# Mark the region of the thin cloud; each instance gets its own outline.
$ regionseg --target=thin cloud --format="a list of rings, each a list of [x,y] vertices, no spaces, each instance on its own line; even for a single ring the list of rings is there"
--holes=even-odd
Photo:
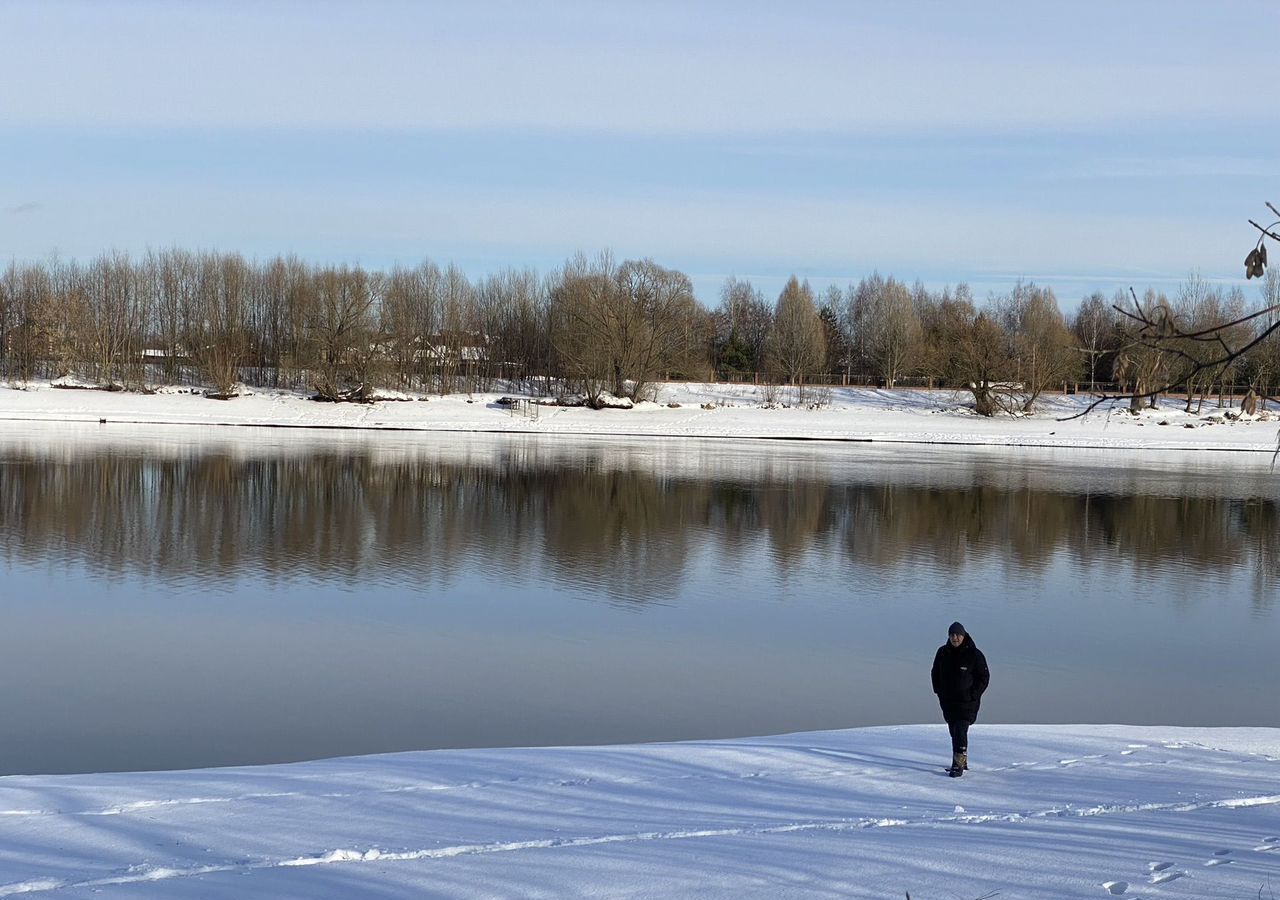
[[[1153,122],[1255,121],[1257,98],[1242,88],[1256,75],[1252,60],[1266,56],[1265,27],[1247,35],[1229,18],[1205,5],[1082,3],[1053,7],[1005,2],[985,17],[970,11],[867,4],[789,4],[780,13],[765,3],[743,14],[737,4],[586,3],[546,5],[479,0],[469,5],[390,3],[378,16],[354,5],[328,4],[324,15],[310,15],[306,4],[167,4],[122,1],[108,4],[0,3],[0,81],[18,83],[58,49],[59,77],[0,94],[0,120],[14,127],[35,124],[78,127],[312,128],[417,130],[513,129],[635,134],[903,133],[1074,130],[1123,125],[1138,131]],[[183,90],[176,93],[156,72],[182,72]]]
[[[40,203],[28,201],[6,209],[6,213],[17,215],[34,212],[41,208]]]

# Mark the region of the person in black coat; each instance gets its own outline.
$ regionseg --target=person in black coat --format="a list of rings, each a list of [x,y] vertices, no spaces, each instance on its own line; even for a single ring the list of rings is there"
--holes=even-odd
[[[982,696],[989,684],[989,669],[984,655],[977,647],[961,623],[955,621],[949,628],[948,642],[940,647],[935,655],[931,673],[933,690],[938,697],[944,718],[950,731],[953,755],[948,774],[958,778],[967,767],[967,735],[969,726],[976,720]]]

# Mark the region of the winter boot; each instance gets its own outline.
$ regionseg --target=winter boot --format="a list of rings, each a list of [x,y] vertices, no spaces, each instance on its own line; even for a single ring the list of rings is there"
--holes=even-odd
[[[968,770],[967,759],[967,750],[956,755],[960,769],[967,771]]]
[[[947,770],[947,774],[951,777],[961,777],[963,773],[962,759],[962,755],[954,752],[951,767]]]

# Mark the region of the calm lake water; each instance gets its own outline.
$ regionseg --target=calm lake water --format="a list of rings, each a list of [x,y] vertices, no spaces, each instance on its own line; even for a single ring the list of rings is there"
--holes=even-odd
[[[0,722],[0,773],[98,771],[258,763],[419,748],[656,741],[939,720],[927,671],[952,619],[963,620],[990,660],[993,678],[980,721],[1280,725],[1274,686],[1280,634],[1280,476],[1266,455],[1128,453],[729,441],[421,435],[157,427],[119,436],[101,427],[3,423],[0,429]]]

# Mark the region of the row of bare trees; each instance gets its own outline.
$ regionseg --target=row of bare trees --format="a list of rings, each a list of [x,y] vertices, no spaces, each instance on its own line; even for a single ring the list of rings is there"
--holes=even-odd
[[[573,392],[599,404],[606,394],[648,399],[656,382],[669,378],[699,380],[752,373],[766,381],[800,383],[818,373],[877,380],[890,387],[912,376],[970,391],[979,413],[1031,411],[1043,391],[1072,382],[1119,384],[1138,404],[1155,403],[1161,391],[1177,386],[1198,404],[1228,383],[1249,383],[1261,397],[1271,395],[1280,376],[1280,343],[1273,334],[1244,353],[1232,354],[1276,324],[1280,279],[1267,271],[1257,303],[1191,276],[1172,299],[1158,292],[1086,297],[1072,317],[1064,317],[1052,290],[1026,282],[978,304],[966,285],[934,291],[877,273],[818,295],[795,277],[772,300],[743,278],[725,281],[718,306],[709,310],[696,302],[688,276],[648,259],[617,261],[610,255],[576,256],[548,276],[514,268],[471,281],[456,267],[428,263],[382,272],[351,266],[315,265],[288,256],[253,262],[237,255],[169,249],[133,258],[114,252],[85,263],[58,260],[10,266],[0,274],[0,371],[8,380],[73,376],[103,387],[145,391],[161,384],[198,383],[217,396],[231,396],[240,381],[263,386],[309,387],[325,399],[360,399],[375,387],[446,392],[521,383],[548,393]],[[1162,330],[1158,340],[1134,341],[1134,321]]]
[[[0,276],[0,366],[8,379],[75,376],[105,388],[138,390],[185,381],[211,385],[211,393],[230,397],[239,381],[272,386],[309,386],[325,399],[354,399],[376,386],[443,391],[485,389],[495,381],[541,381],[543,389],[580,392],[597,401],[605,392],[643,398],[657,378],[711,376],[709,314],[696,302],[688,276],[647,259],[617,262],[608,254],[574,258],[548,278],[527,270],[509,270],[471,282],[453,265],[442,269],[433,262],[379,273],[352,266],[311,266],[291,257],[252,263],[237,255],[166,250],[135,259],[114,253],[85,264],[59,261],[11,266]]]
[[[1261,398],[1273,395],[1280,380],[1280,337],[1272,328],[1280,316],[1280,278],[1268,271],[1253,305],[1239,288],[1223,289],[1192,273],[1173,298],[1149,288],[1141,297],[1123,290],[1108,300],[1098,292],[1084,298],[1074,315],[1064,316],[1052,290],[1021,281],[1007,294],[994,295],[979,307],[964,284],[934,292],[875,274],[845,289],[828,288],[820,314],[827,328],[828,358],[849,375],[871,373],[889,387],[905,376],[919,375],[971,391],[979,413],[1030,412],[1046,389],[1084,382],[1094,391],[1102,384],[1130,398],[1134,409],[1158,403],[1161,394],[1176,388],[1186,394],[1187,410],[1229,385],[1244,384]],[[1151,320],[1163,325],[1159,339],[1147,339],[1140,327]]]
[[[306,384],[330,400],[377,383],[444,390],[475,386],[475,379],[511,374],[480,363],[538,352],[525,344],[532,324],[545,317],[545,286],[532,273],[510,272],[472,284],[454,265],[443,269],[433,263],[382,273],[351,266],[315,266],[286,256],[255,264],[238,255],[166,250],[135,259],[112,253],[85,264],[61,261],[11,266],[0,276],[0,367],[9,379],[75,376],[105,387],[138,390],[186,381],[210,385],[217,395],[230,395],[239,381],[273,386]]]
[[[1192,274],[1172,296],[1149,289],[1139,297],[1134,291],[1119,292],[1109,300],[1096,292],[1083,300],[1072,324],[1079,350],[1087,360],[1090,383],[1110,378],[1129,398],[1133,409],[1158,405],[1162,395],[1174,387],[1183,395],[1186,411],[1200,410],[1207,399],[1216,393],[1220,401],[1228,386],[1247,385],[1246,405],[1276,395],[1280,380],[1280,276],[1275,271],[1265,273],[1256,299],[1252,304],[1238,287],[1225,290]]]

